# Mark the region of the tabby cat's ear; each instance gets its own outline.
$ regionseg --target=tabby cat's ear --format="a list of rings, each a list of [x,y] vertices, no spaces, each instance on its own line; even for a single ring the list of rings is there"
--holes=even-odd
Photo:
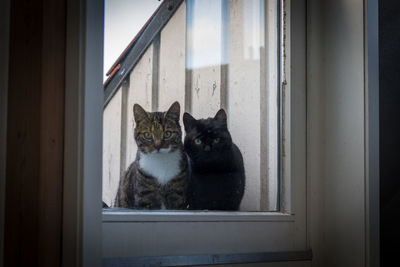
[[[190,131],[194,126],[196,121],[196,119],[188,113],[186,111],[183,116],[183,120],[184,126],[186,132]]]
[[[227,118],[227,116],[224,110],[225,109],[220,109],[216,114],[214,118],[215,119],[220,120],[226,122]]]
[[[177,101],[173,103],[166,113],[166,116],[175,120],[175,121],[179,121],[180,113],[180,105]]]
[[[134,117],[136,124],[144,119],[148,118],[147,112],[138,104],[134,104],[133,109]]]

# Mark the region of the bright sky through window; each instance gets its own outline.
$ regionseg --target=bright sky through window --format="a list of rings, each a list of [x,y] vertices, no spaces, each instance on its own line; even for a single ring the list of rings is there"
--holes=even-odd
[[[103,80],[106,80],[106,73],[124,50],[159,6],[163,2],[159,0],[105,0],[104,51]]]

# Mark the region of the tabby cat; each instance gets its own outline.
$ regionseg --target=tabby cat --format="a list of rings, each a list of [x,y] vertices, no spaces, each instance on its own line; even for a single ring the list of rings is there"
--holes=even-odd
[[[179,103],[175,101],[166,112],[146,112],[140,105],[135,104],[133,110],[135,123],[134,136],[138,149],[135,161],[131,164],[126,172],[121,178],[115,202],[116,207],[140,209],[185,209],[187,206],[187,158],[183,151],[182,136],[181,128],[179,123],[180,109]]]
[[[245,174],[242,155],[239,149],[233,142],[227,127],[227,118],[224,110],[220,109],[217,113],[214,118],[196,120],[190,114],[185,113],[183,118],[186,135],[184,143],[184,148],[190,160],[191,175],[189,180],[188,199],[190,209],[201,210],[238,210],[244,193],[245,183]]]

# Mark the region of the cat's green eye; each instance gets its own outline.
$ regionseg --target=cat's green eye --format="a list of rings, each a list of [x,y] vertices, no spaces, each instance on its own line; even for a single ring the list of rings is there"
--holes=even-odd
[[[150,132],[146,132],[145,131],[144,136],[146,139],[151,139],[152,138],[152,134]]]
[[[220,139],[221,138],[215,138],[214,141],[214,143],[219,143]]]
[[[197,145],[199,145],[203,142],[199,139],[197,137],[194,141],[194,143]]]
[[[164,134],[164,138],[170,138],[172,136],[172,132],[170,131],[166,131]]]

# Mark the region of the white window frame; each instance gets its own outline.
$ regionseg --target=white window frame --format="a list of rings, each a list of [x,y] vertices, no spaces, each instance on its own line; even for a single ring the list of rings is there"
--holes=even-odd
[[[281,212],[165,212],[105,213],[101,219],[102,123],[103,97],[102,83],[103,2],[93,0],[79,1],[68,1],[67,32],[66,101],[64,206],[63,211],[63,266],[79,265],[100,266],[102,257],[109,259],[167,255],[172,256],[184,256],[196,254],[232,254],[266,252],[283,252],[278,260],[292,260],[290,252],[306,252],[310,249],[307,235],[306,149],[306,0],[282,0],[284,30],[282,37],[284,43],[282,50],[284,60],[282,71],[282,96],[285,104],[282,111],[283,119],[282,148],[283,152],[282,201]]]
[[[102,117],[104,98],[102,78],[103,72],[103,43],[104,5],[103,1],[91,0],[72,0],[67,2],[66,68],[65,121],[63,202],[62,266],[101,266],[101,215],[102,203],[101,199],[102,149]]]

